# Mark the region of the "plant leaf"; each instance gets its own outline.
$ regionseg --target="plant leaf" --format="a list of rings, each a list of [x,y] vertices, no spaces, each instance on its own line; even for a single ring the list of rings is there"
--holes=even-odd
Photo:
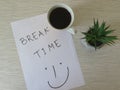
[[[109,30],[105,32],[104,35],[107,35],[115,31],[113,30]]]
[[[103,43],[104,44],[111,45],[116,42],[113,41],[118,39],[117,36],[107,36],[115,30],[111,30],[107,29],[111,26],[109,25],[110,26],[106,26],[106,23],[103,21],[100,26],[98,19],[96,21],[94,18],[94,22],[93,26],[89,27],[89,28],[87,32],[83,32],[81,33],[85,35],[84,40],[85,38],[87,42],[89,42],[95,46],[95,49],[97,49],[97,43],[98,41]]]
[[[118,39],[117,36],[106,36],[107,39],[117,40]]]
[[[111,25],[107,26],[104,30],[107,30],[110,26]]]
[[[97,21],[94,20],[94,30],[97,31],[99,27],[99,23],[97,19]]]
[[[100,37],[103,33],[104,35],[105,29],[104,30],[105,27],[105,22],[102,22],[102,23],[99,29],[98,34]]]
[[[112,44],[115,42],[112,40],[117,40],[117,37],[115,36],[104,36],[106,37],[102,37],[102,38],[97,41],[99,41],[105,44],[109,43]]]

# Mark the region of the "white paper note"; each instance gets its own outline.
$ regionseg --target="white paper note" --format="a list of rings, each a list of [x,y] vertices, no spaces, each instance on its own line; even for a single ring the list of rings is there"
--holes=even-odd
[[[84,81],[81,70],[80,66],[76,53],[73,42],[72,37],[70,33],[66,31],[62,31],[56,30],[50,26],[48,22],[47,21],[47,16],[46,14],[42,14],[34,17],[18,21],[11,23],[12,27],[16,44],[23,72],[26,84],[27,90],[67,90],[84,85]]]

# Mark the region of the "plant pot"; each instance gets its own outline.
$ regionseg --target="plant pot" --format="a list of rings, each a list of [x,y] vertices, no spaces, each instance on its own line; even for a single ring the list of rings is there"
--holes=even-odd
[[[95,47],[91,46],[86,40],[87,39],[82,39],[80,40],[82,45],[86,48],[90,50],[95,50]]]
[[[95,50],[101,48],[104,44],[100,43],[97,44],[97,48],[95,49],[95,47],[91,44],[86,41],[86,39],[81,39],[81,44],[85,47],[90,50]]]

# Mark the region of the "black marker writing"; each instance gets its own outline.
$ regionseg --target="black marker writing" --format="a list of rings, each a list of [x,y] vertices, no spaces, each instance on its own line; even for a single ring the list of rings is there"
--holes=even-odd
[[[38,38],[35,31],[34,33],[33,31],[32,35],[35,40],[39,39]]]
[[[44,27],[44,31],[46,35],[49,31],[47,26],[45,29]]]
[[[43,51],[44,55],[46,55],[45,49],[44,48],[40,49]]]
[[[54,44],[52,43],[50,44],[48,44],[49,51],[51,51],[51,49],[55,49]]]
[[[29,35],[26,36],[26,37],[29,42],[33,41],[32,37]]]
[[[27,40],[23,38],[20,38],[20,43],[21,41],[22,45],[26,45],[27,44]]]
[[[56,49],[60,47],[61,47],[61,44],[60,43],[57,39],[47,45],[46,47],[43,47],[37,50],[32,54],[36,56],[39,58],[41,58],[41,56],[45,56],[46,55],[50,52],[51,52]]]
[[[34,55],[36,55],[40,58],[39,50],[38,50],[34,52]]]
[[[47,32],[51,31],[47,28],[49,27],[47,27],[42,30],[44,31],[39,30],[41,31],[36,31],[29,34],[25,36],[20,38],[19,41],[20,41],[22,45],[27,45],[29,43],[39,39],[43,37],[49,33]]]
[[[56,46],[56,47],[60,47],[61,46],[58,42],[58,40],[55,40],[54,43]]]
[[[62,84],[57,85],[55,84],[54,86],[53,81],[50,80],[47,82],[50,88],[56,89],[60,88],[66,84],[69,78],[69,73],[70,75],[69,68],[70,67],[66,67],[66,71],[67,69],[66,73],[66,77],[64,81],[62,82],[60,83]],[[57,75],[56,71],[57,70],[56,67],[53,65],[52,65],[53,71],[55,78],[57,78],[58,73]],[[58,63],[61,65],[62,65],[62,62]],[[47,70],[47,67],[45,67],[45,70]],[[55,80],[56,80],[56,79],[55,79]]]
[[[44,35],[40,30],[39,33],[39,37],[44,36]]]

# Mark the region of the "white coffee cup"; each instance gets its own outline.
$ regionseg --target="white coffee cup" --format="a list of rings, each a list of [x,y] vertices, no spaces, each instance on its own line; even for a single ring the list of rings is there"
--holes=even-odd
[[[48,21],[51,26],[57,30],[66,30],[73,34],[74,34],[74,28],[73,30],[72,25],[74,21],[74,15],[73,10],[67,5],[62,3],[60,4],[55,5],[49,9],[47,16]],[[71,20],[68,25],[64,28],[61,28],[63,29],[56,28],[51,24],[50,19],[51,12],[57,8],[63,8],[67,10],[71,16]],[[65,18],[61,19],[64,20],[64,19]]]

